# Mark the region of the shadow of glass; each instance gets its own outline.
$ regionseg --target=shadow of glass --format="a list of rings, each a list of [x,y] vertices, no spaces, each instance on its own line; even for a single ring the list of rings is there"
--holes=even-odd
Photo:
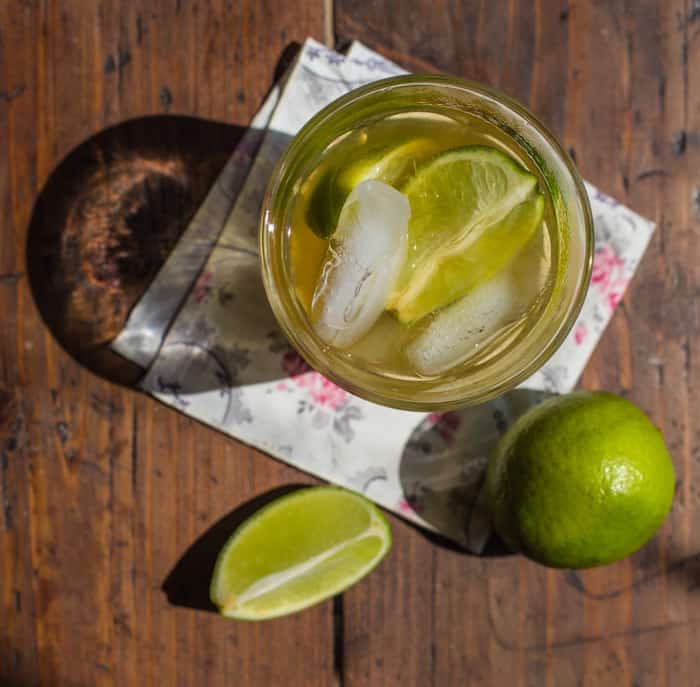
[[[223,546],[236,529],[248,518],[269,503],[280,497],[308,486],[300,484],[279,487],[264,493],[243,504],[221,519],[197,539],[186,551],[166,578],[161,588],[172,605],[212,612],[218,612],[209,597],[209,587],[217,557]]]
[[[112,352],[107,345],[123,327],[130,309],[149,285],[219,174],[246,129],[183,116],[153,116],[124,122],[101,132],[79,145],[55,168],[36,202],[27,234],[27,268],[32,292],[41,316],[59,343],[79,362],[101,376],[120,383],[133,384],[143,371]]]
[[[26,251],[29,282],[39,312],[55,338],[72,357],[97,374],[120,384],[134,384],[143,374],[142,366],[134,365],[111,350],[109,344],[122,329],[133,306],[139,301],[209,192],[247,128],[181,116],[151,116],[128,121],[102,131],[79,145],[55,168],[36,201],[28,231]],[[273,82],[281,83],[302,46],[291,41],[282,52],[275,68]],[[207,216],[203,219],[219,229],[224,220]],[[244,144],[240,153],[244,159],[254,151]],[[201,253],[203,246],[195,246],[194,252]],[[233,158],[234,168],[240,160]]]
[[[155,392],[174,391],[184,396],[215,391],[219,397],[210,399],[211,403],[223,402],[233,388],[243,385],[279,381],[289,376],[284,367],[285,356],[291,355],[291,348],[278,326],[267,299],[263,284],[257,247],[258,215],[269,172],[256,166],[251,173],[252,178],[245,185],[202,272],[168,333],[150,372],[142,382],[143,389]],[[283,149],[289,142],[289,136],[269,131],[261,148],[272,146]]]
[[[222,215],[208,199],[202,208],[207,210],[207,215],[219,219],[222,228],[215,246],[203,264],[197,259],[197,246],[188,241],[175,250],[180,271],[188,269],[190,256],[200,267],[199,275],[171,326],[147,375],[142,382],[142,387],[155,393],[176,394],[181,398],[197,396],[200,403],[205,399],[217,417],[218,408],[228,408],[235,387],[284,380],[290,373],[285,367],[285,356],[292,354],[289,345],[279,329],[264,290],[258,248],[259,220],[262,201],[273,168],[291,140],[290,135],[268,129],[259,145],[255,159],[231,209]],[[137,352],[142,344],[151,348],[150,332],[165,304],[150,290],[148,296],[137,307],[142,325],[129,333]],[[172,259],[159,277],[159,291],[166,300],[171,282],[177,288],[178,275]],[[248,147],[247,138],[240,147]]]
[[[405,447],[399,466],[399,475],[404,497],[419,515],[444,536],[420,531],[438,545],[468,553],[450,542],[456,541],[486,556],[510,555],[510,551],[491,532],[485,506],[480,496],[487,462],[499,438],[513,421],[529,408],[540,403],[553,394],[547,392],[516,389],[488,403],[451,412],[431,414],[417,426]]]

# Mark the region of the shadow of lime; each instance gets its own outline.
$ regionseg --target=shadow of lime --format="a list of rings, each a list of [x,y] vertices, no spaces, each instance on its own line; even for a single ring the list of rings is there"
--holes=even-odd
[[[399,468],[399,477],[405,500],[435,531],[419,530],[435,544],[471,556],[469,548],[481,549],[481,556],[504,556],[512,554],[495,534],[491,533],[485,504],[480,496],[488,461],[500,438],[513,421],[527,410],[551,396],[549,392],[515,389],[487,403],[445,413],[431,414],[416,427],[404,449]]]
[[[164,581],[161,588],[172,605],[210,612],[218,612],[209,597],[209,587],[217,558],[221,550],[231,536],[242,523],[272,501],[311,485],[295,484],[282,486],[263,493],[244,503],[218,521],[199,537],[185,552]]]

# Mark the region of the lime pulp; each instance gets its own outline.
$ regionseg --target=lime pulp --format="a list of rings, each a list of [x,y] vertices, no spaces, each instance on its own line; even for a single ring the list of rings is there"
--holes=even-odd
[[[220,553],[215,568],[210,587],[211,600],[225,617],[248,620],[261,620],[289,614],[315,604],[343,591],[364,576],[382,560],[391,547],[391,533],[387,521],[376,506],[360,495],[336,487],[314,487],[300,490],[275,500],[243,523],[233,534]]]

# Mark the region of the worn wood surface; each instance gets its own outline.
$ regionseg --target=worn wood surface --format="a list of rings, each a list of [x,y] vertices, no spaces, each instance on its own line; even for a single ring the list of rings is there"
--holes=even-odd
[[[328,686],[333,680],[333,620],[330,606],[266,625],[226,624],[212,614],[171,605],[161,587],[180,557],[199,536],[236,507],[277,486],[301,481],[297,472],[242,447],[131,390],[107,382],[78,365],[51,336],[32,301],[25,257],[26,234],[35,200],[59,161],[90,136],[123,120],[149,114],[181,114],[245,126],[271,84],[277,62],[288,43],[323,33],[323,3],[226,2],[69,0],[53,2],[9,1],[0,3],[0,347],[0,686],[94,687],[100,685],[235,685],[286,684],[291,674],[303,685]],[[58,301],[40,306],[55,321],[73,314]],[[206,564],[198,569],[206,587]]]
[[[696,301],[700,282],[700,8],[695,0],[493,1],[403,0],[203,1],[190,0],[6,0],[0,4],[0,496],[0,686],[91,687],[105,685],[458,685],[695,687],[700,684],[700,529],[693,526],[699,514],[700,430],[697,425],[700,315]],[[27,242],[32,210],[54,167],[79,144],[109,126],[138,116],[169,113],[245,126],[273,79],[275,67],[286,46],[309,34],[328,42],[359,38],[413,69],[438,69],[494,84],[529,104],[569,147],[586,177],[659,224],[644,262],[583,378],[583,387],[619,390],[641,405],[665,431],[680,481],[673,511],[657,539],[638,554],[616,565],[579,574],[546,570],[518,557],[474,558],[440,547],[393,517],[395,549],[378,571],[337,600],[295,616],[260,625],[233,624],[189,607],[198,599],[179,598],[176,571],[195,578],[218,541],[196,541],[206,532],[226,532],[252,499],[274,488],[309,479],[81,366],[64,349],[113,380],[126,373],[95,353],[94,341],[65,323],[73,311],[52,280],[51,262],[35,305],[27,274],[51,238],[51,217],[42,217],[41,231]],[[101,315],[90,298],[124,276],[98,273],[80,303],[82,317]],[[224,147],[236,136],[231,128],[202,134]],[[131,300],[154,266],[144,266],[126,289]],[[192,179],[182,212],[189,212],[202,191]],[[196,552],[176,563],[193,543]],[[165,235],[153,255],[168,247]]]
[[[641,405],[663,429],[673,455],[679,482],[673,512],[657,539],[638,554],[619,564],[580,574],[545,570],[522,559],[473,559],[434,548],[404,528],[397,528],[396,552],[377,575],[345,595],[347,685],[407,684],[544,685],[627,685],[631,686],[700,685],[700,658],[697,651],[700,622],[700,552],[698,482],[700,475],[700,430],[698,426],[699,322],[700,186],[700,7],[697,2],[624,1],[421,2],[338,0],[335,28],[340,36],[360,38],[373,47],[411,56],[415,69],[427,65],[499,86],[530,105],[567,145],[585,177],[660,225],[639,271],[584,376],[581,386],[619,391]],[[372,621],[368,629],[362,621],[367,612]]]

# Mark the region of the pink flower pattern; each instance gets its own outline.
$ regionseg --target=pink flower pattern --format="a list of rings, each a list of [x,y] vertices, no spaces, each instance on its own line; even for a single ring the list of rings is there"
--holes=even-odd
[[[612,312],[618,304],[624,292],[628,282],[624,268],[624,262],[617,254],[612,245],[608,243],[601,246],[596,249],[591,278],[591,283],[602,295],[609,311]]]
[[[406,515],[410,515],[415,512],[413,508],[407,499],[403,498],[398,501],[397,505],[397,509],[400,514]]]
[[[438,413],[434,412],[429,414],[426,419],[427,423],[435,428],[442,439],[447,444],[451,444],[454,440],[456,431],[458,430],[461,421],[459,415],[453,412]]]
[[[293,379],[295,383],[299,388],[305,388],[308,392],[315,403],[320,406],[331,410],[335,410],[341,406],[345,401],[347,397],[347,392],[328,380],[317,372],[311,372]]]
[[[299,353],[294,350],[289,350],[284,355],[282,359],[281,364],[283,371],[291,377],[294,378],[311,371],[312,369]]]
[[[209,293],[210,287],[210,283],[214,274],[209,271],[205,271],[200,276],[194,286],[193,291],[193,297],[196,303],[199,304],[203,303]]]
[[[617,286],[615,290],[611,290],[607,295],[607,304],[610,311],[613,311],[617,306],[622,298],[623,293],[626,283],[626,282],[621,286]]]
[[[574,330],[574,341],[577,346],[582,344],[586,338],[588,333],[586,324],[583,322],[579,322],[576,326]]]
[[[336,410],[346,402],[348,394],[345,390],[339,387],[311,368],[301,356],[295,351],[288,351],[282,358],[282,369],[289,375],[292,382],[297,388],[304,389],[308,392],[313,402],[321,407]],[[288,388],[284,382],[279,382],[277,388],[281,390]]]

